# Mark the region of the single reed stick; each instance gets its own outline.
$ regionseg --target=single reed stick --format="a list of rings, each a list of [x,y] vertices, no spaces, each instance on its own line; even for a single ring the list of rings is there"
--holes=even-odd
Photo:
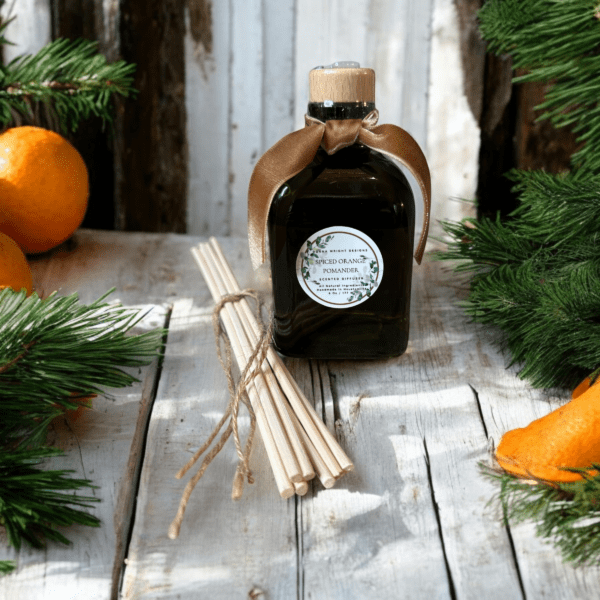
[[[261,398],[256,385],[261,379],[257,377],[247,385],[248,395],[256,416],[258,426],[273,472],[280,495],[284,498],[289,498],[295,493],[295,489],[287,474],[283,459],[278,450],[278,445],[270,428]],[[246,362],[240,341],[237,337],[235,327],[228,311],[222,311],[221,315],[226,330],[232,345],[234,355],[241,371],[244,369]],[[215,302],[220,301],[220,295],[213,279],[211,271],[204,257],[199,250],[193,249],[192,253],[200,268]],[[269,394],[265,385],[264,395]]]
[[[337,478],[343,473],[353,470],[353,464],[333,435],[327,428],[316,412],[279,356],[273,349],[269,348],[267,354],[267,359],[275,375],[307,434],[323,458],[333,476]],[[240,287],[228,263],[216,238],[210,237],[210,245],[219,263],[220,270],[225,278],[228,293],[236,293],[240,292]],[[250,326],[254,335],[253,344],[259,335],[260,329],[247,302],[243,298],[237,305],[244,314],[245,320]]]
[[[300,496],[304,496],[308,491],[309,487],[307,481],[303,481],[299,483],[294,483],[295,491],[296,494]]]
[[[315,472],[310,461],[303,444],[286,408],[288,402],[280,387],[279,382],[269,365],[265,363],[262,367],[262,372],[272,395],[273,401],[298,462],[304,481],[309,480],[315,477]],[[252,321],[256,323],[245,298],[232,304],[251,346],[258,343],[260,332],[252,329],[247,313],[240,309],[242,300],[248,310]],[[219,286],[219,292],[223,295],[239,293],[239,290],[231,290],[228,284],[227,274],[223,269],[219,258],[213,248],[204,246],[207,250],[220,278],[217,282]]]

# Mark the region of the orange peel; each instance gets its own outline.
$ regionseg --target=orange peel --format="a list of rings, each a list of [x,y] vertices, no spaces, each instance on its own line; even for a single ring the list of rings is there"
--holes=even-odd
[[[588,377],[574,390],[572,398],[569,402],[546,415],[530,423],[527,427],[511,430],[504,434],[496,450],[496,461],[506,471],[517,476],[532,478],[548,482],[565,483],[582,480],[583,475],[565,469],[588,469],[600,463],[600,380],[591,386]],[[594,477],[598,472],[590,469],[589,474]]]

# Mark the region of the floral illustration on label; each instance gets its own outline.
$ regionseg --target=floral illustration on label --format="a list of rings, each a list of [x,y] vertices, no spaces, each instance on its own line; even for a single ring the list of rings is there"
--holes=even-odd
[[[383,275],[383,260],[380,251],[371,238],[362,232],[353,228],[338,226],[320,230],[307,239],[299,251],[296,266],[298,280],[303,290],[314,300],[323,305],[338,308],[345,308],[359,304],[369,299],[376,291]]]

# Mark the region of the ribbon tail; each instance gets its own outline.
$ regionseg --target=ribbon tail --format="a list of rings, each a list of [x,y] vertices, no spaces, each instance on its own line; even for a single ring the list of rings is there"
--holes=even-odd
[[[268,214],[275,194],[283,184],[311,163],[321,143],[325,128],[324,124],[316,124],[291,133],[284,137],[262,155],[255,166],[250,180],[248,194],[248,234],[251,260],[254,268],[258,268],[266,260],[266,239]]]
[[[419,265],[422,261],[429,230],[431,206],[431,186],[430,173],[426,158],[418,144],[409,133],[397,126],[384,123],[370,130],[363,128],[359,134],[359,141],[371,148],[397,160],[408,169],[415,178],[420,188],[424,204],[424,210],[423,227],[418,245],[414,257]]]

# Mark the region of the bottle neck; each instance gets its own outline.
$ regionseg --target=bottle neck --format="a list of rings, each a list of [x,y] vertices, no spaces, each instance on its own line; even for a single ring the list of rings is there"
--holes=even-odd
[[[375,102],[350,102],[322,103],[312,102],[308,104],[308,115],[321,121],[349,119],[362,119],[375,109]]]

